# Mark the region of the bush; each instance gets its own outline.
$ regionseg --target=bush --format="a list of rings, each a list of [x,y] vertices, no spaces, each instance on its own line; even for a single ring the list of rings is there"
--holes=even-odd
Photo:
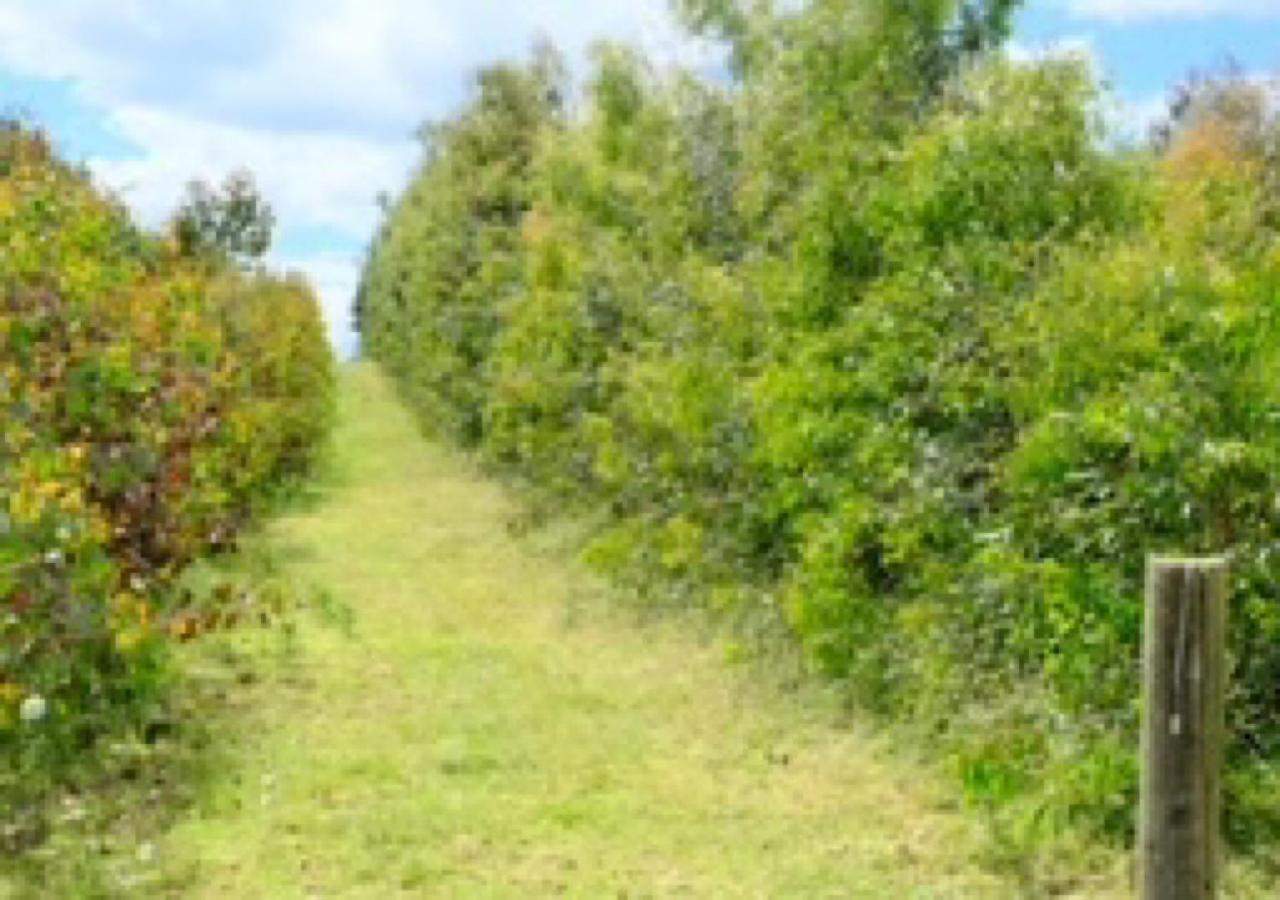
[[[57,161],[41,135],[9,125],[0,137],[0,755],[23,761],[0,776],[0,794],[16,788],[32,764],[74,757],[103,729],[146,702],[159,686],[165,647],[180,631],[172,586],[183,569],[197,557],[232,547],[237,534],[283,480],[306,471],[326,430],[331,402],[332,363],[316,303],[303,283],[224,273],[212,281],[160,240],[136,229],[120,207],[94,190],[85,175]]]
[[[1256,788],[1280,753],[1277,524],[1277,267],[1274,134],[1264,103],[1200,103],[1151,150],[1116,149],[1102,127],[1096,84],[1079,60],[1014,63],[992,49],[1006,28],[1012,3],[857,4],[836,0],[781,5],[682,2],[688,21],[734,41],[734,85],[713,86],[684,73],[657,73],[633,51],[602,47],[580,114],[494,117],[487,87],[443,134],[463,134],[481,122],[509,139],[503,196],[519,198],[497,226],[483,206],[456,203],[483,182],[463,143],[436,144],[372,250],[359,319],[370,350],[430,420],[468,419],[467,443],[556,498],[602,513],[589,558],[652,595],[707,604],[786,629],[817,672],[842,680],[867,708],[923,728],[932,746],[951,759],[968,796],[1020,830],[1076,830],[1131,840],[1136,777],[1141,570],[1147,552],[1229,552],[1236,561],[1231,835],[1261,834],[1280,809]],[[492,246],[440,280],[437,248],[496,233]]]

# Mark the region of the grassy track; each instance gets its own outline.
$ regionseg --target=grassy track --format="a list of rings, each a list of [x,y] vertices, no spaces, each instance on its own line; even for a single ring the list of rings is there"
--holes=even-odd
[[[770,897],[963,898],[1019,896],[1018,888],[981,871],[982,841],[972,815],[946,808],[943,795],[905,761],[892,759],[856,728],[835,726],[829,706],[805,702],[734,672],[719,645],[676,621],[642,624],[602,611],[601,588],[562,555],[510,534],[514,505],[498,486],[480,479],[459,459],[422,441],[375,371],[359,366],[346,373],[334,481],[319,503],[276,524],[269,535],[298,579],[325,585],[358,613],[354,637],[306,627],[294,676],[260,684],[216,779],[134,865],[132,895],[222,898],[569,897]],[[1096,883],[1083,896],[1106,896]]]

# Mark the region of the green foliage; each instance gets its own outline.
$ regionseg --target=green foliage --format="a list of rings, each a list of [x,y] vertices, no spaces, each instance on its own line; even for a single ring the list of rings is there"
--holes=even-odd
[[[215,190],[199,180],[189,183],[186,197],[173,217],[172,229],[183,255],[216,264],[234,263],[245,266],[264,257],[270,248],[275,221],[274,213],[258,192],[251,174],[245,171],[236,171],[229,175],[221,186]]]
[[[829,22],[853,22],[880,40],[890,38],[904,41],[895,48],[910,54],[895,65],[898,72],[924,77],[937,89],[967,60],[1001,45],[1010,34],[1013,15],[1024,0],[875,0],[852,3],[847,0],[819,0],[799,5],[771,0],[671,0],[674,13],[690,31],[728,44],[732,66],[739,77],[758,75],[769,59],[794,47],[791,31],[784,26],[790,21],[798,23],[804,36],[814,35],[814,17],[826,17]]]
[[[37,767],[83,751],[104,727],[144,705],[161,685],[166,642],[193,637],[199,628],[178,616],[171,587],[179,573],[197,557],[232,546],[236,535],[281,481],[307,470],[328,422],[333,366],[315,300],[305,284],[226,274],[214,281],[131,224],[122,210],[96,193],[85,177],[56,161],[41,136],[13,128],[0,139],[0,759],[6,761],[0,796],[11,799]]]
[[[499,326],[501,306],[517,289],[520,265],[517,250],[520,223],[530,204],[528,175],[542,127],[556,121],[560,111],[563,76],[559,59],[548,49],[527,69],[498,65],[479,74],[475,104],[457,120],[424,129],[425,163],[419,179],[393,208],[367,268],[358,308],[358,321],[366,350],[384,361],[429,426],[469,444],[479,439],[485,392],[485,364]]]
[[[922,725],[939,751],[951,757],[967,794],[1021,841],[1064,830],[1129,838],[1134,798],[1141,570],[1147,552],[1228,552],[1236,559],[1231,834],[1260,834],[1280,810],[1256,788],[1280,753],[1280,600],[1275,549],[1280,439],[1277,244],[1266,158],[1188,127],[1161,156],[1108,151],[1092,77],[1078,60],[1012,63],[996,52],[1015,3],[863,4],[821,0],[800,6],[682,3],[689,24],[748,47],[735,84],[720,88],[678,72],[656,72],[632,50],[601,47],[580,115],[504,117],[513,154],[502,189],[521,199],[497,225],[482,205],[460,203],[488,182],[452,148],[431,155],[373,248],[361,316],[369,348],[430,420],[467,416],[466,438],[492,463],[520,473],[557,500],[599,511],[601,525],[588,558],[651,595],[698,603],[789,630],[817,671],[844,681],[869,709]],[[453,127],[464,133],[493,105],[483,92]]]

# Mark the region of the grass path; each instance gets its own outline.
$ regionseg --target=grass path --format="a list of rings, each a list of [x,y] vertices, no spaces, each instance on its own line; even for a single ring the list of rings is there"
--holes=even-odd
[[[904,762],[890,759],[855,729],[834,727],[831,712],[754,683],[727,666],[723,649],[674,622],[642,624],[593,610],[600,589],[567,559],[510,534],[513,501],[455,457],[423,441],[375,371],[359,366],[345,375],[334,482],[318,505],[279,522],[270,535],[301,579],[326,585],[358,614],[354,637],[319,628],[303,630],[300,677],[259,687],[249,733],[238,742],[230,771],[168,831],[155,850],[155,895],[219,898],[572,897],[771,897],[964,898],[1018,896],[979,869],[978,827],[968,815],[946,809],[938,794]]]

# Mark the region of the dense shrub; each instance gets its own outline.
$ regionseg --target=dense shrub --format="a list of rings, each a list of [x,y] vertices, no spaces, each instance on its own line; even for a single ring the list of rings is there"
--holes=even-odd
[[[154,688],[165,644],[180,632],[171,586],[184,567],[202,555],[233,546],[236,535],[272,492],[311,464],[330,416],[332,361],[314,299],[304,283],[228,273],[210,279],[203,265],[193,269],[167,242],[139,231],[121,208],[95,190],[85,175],[56,160],[41,135],[8,125],[0,136],[0,758],[7,760],[0,795],[27,771],[13,760],[73,754]]]
[[[1274,129],[1266,103],[1228,104],[1207,94],[1149,150],[1117,149],[1104,130],[1093,76],[1078,60],[1012,63],[997,51],[1013,3],[746,3],[680,2],[689,23],[733,42],[732,84],[654,70],[633,51],[603,47],[579,111],[497,115],[489,81],[446,133],[504,135],[503,196],[517,198],[498,222],[482,205],[464,205],[488,156],[458,142],[431,144],[420,175],[389,217],[368,261],[360,317],[368,351],[391,371],[429,424],[468,421],[467,442],[556,497],[604,513],[589,558],[652,594],[707,604],[787,629],[816,670],[844,681],[866,707],[923,726],[932,744],[952,759],[970,797],[1033,829],[1079,828],[1127,838],[1134,818],[1141,572],[1147,552],[1228,552],[1235,561],[1232,835],[1241,838],[1279,807],[1249,786],[1280,754],[1280,595],[1274,538],[1280,482],[1276,312],[1280,261],[1274,215]],[[467,244],[470,255],[441,278],[440,248]],[[490,235],[491,256],[475,248],[474,234]]]
[[[364,345],[393,371],[412,403],[434,427],[468,444],[479,440],[486,381],[485,365],[498,325],[498,309],[518,284],[517,230],[529,203],[528,170],[542,126],[554,121],[559,110],[560,63],[548,50],[527,71],[503,65],[482,74],[475,106],[455,121],[423,129],[427,156],[420,176],[391,211],[362,286],[360,303],[390,304],[398,313],[392,318],[365,316]]]

